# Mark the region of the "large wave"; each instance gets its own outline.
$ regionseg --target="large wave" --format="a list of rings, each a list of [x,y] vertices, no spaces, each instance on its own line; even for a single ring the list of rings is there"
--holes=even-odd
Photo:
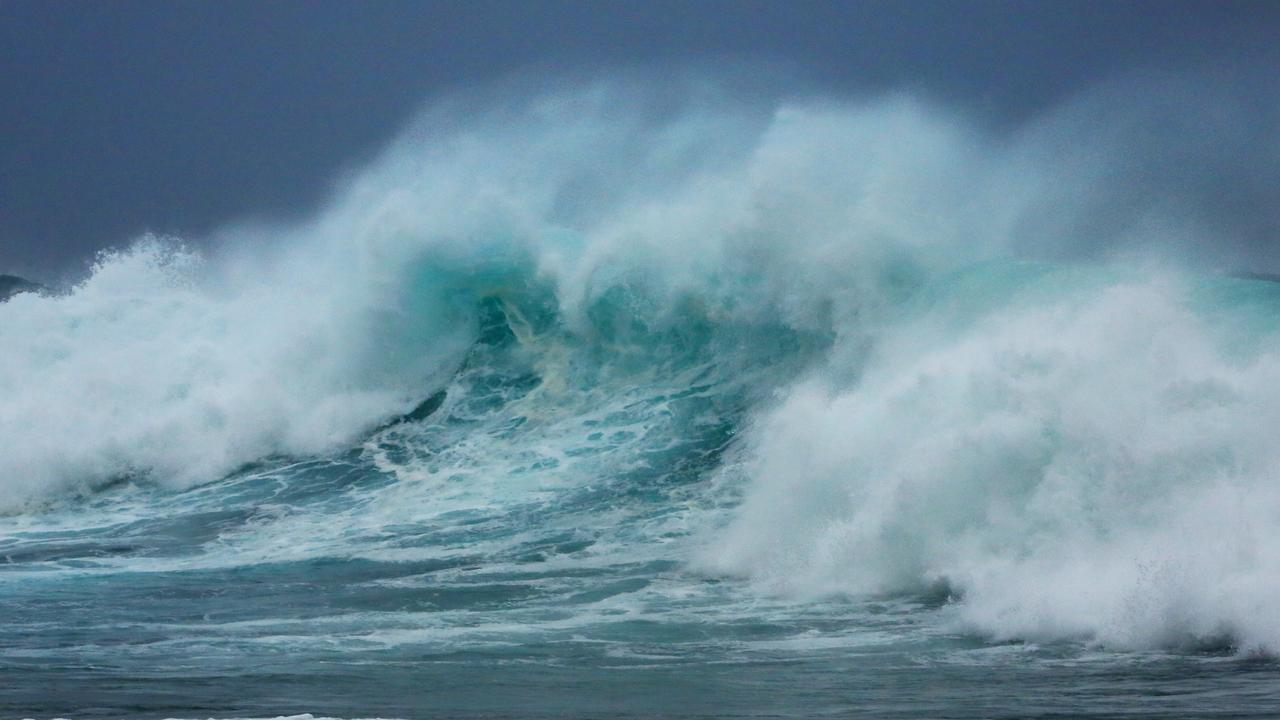
[[[977,161],[976,140],[905,99],[857,109],[728,105],[689,94],[679,107],[650,112],[644,98],[603,86],[536,97],[514,111],[494,111],[458,120],[459,110],[429,118],[348,183],[315,219],[287,226],[242,226],[225,231],[210,255],[158,237],[101,257],[86,282],[59,296],[20,296],[3,305],[0,424],[9,448],[0,465],[9,510],[77,485],[93,486],[130,473],[179,486],[208,481],[263,455],[313,453],[339,447],[441,387],[475,337],[481,300],[496,296],[515,303],[554,303],[559,322],[579,334],[598,336],[607,320],[592,314],[593,303],[607,297],[634,323],[656,326],[682,321],[682,307],[696,303],[713,322],[777,323],[814,332],[843,332],[868,324],[832,318],[832,313],[868,313],[899,263],[908,272],[916,247],[992,236],[979,208],[938,214],[931,196],[965,197],[968,181],[957,169]]]
[[[88,279],[62,295],[20,295],[0,305],[0,509],[16,513],[129,476],[177,488],[213,480],[262,457],[339,451],[450,383],[498,310],[520,346],[578,384],[683,378],[679,364],[707,366],[750,387],[734,445],[710,479],[743,495],[727,527],[704,528],[701,568],[749,577],[765,591],[803,594],[912,592],[945,584],[973,627],[996,637],[1087,637],[1123,646],[1231,640],[1280,648],[1280,617],[1268,609],[1280,556],[1275,479],[1280,456],[1269,436],[1280,410],[1275,286],[1266,282],[1187,276],[1161,261],[1051,266],[1022,258],[1120,255],[1153,248],[1203,249],[1206,232],[1238,249],[1237,226],[1184,204],[1185,183],[1131,185],[1139,166],[1122,132],[1074,144],[1094,96],[1017,132],[995,132],[918,99],[897,95],[859,103],[728,93],[692,80],[671,91],[600,83],[508,100],[470,99],[435,108],[308,221],[230,227],[199,249],[159,237],[101,256]],[[571,413],[583,403],[550,404],[547,412]]]

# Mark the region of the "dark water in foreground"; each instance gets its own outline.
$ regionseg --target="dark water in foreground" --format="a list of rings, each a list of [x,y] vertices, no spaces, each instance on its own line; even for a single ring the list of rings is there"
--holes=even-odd
[[[950,609],[936,598],[788,603],[753,598],[746,588],[693,575],[670,562],[574,563],[589,542],[580,535],[531,538],[507,559],[475,556],[397,561],[317,559],[238,566],[181,567],[181,551],[252,520],[248,511],[201,512],[198,498],[170,497],[164,501],[191,509],[183,518],[158,523],[144,519],[71,535],[47,531],[9,532],[4,580],[0,712],[3,717],[255,717],[304,713],[342,717],[1044,717],[1276,717],[1280,712],[1280,667],[1274,660],[1221,653],[1110,653],[1073,644],[990,644],[950,628]],[[566,560],[556,571],[534,557]]]

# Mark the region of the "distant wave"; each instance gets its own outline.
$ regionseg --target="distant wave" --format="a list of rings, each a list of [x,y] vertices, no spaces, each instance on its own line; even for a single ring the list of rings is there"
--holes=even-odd
[[[0,275],[0,302],[5,300],[14,295],[25,292],[36,292],[42,289],[41,285],[17,276],[9,275]]]

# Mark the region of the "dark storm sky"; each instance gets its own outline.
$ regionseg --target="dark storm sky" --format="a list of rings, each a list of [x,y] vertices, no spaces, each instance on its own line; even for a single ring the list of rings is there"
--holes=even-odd
[[[788,64],[832,90],[853,93],[906,85],[940,96],[1000,123],[1012,125],[1091,83],[1134,69],[1212,64],[1227,58],[1280,69],[1280,3],[1204,2],[756,2],[752,1],[532,2],[461,0],[454,2],[61,2],[0,0],[0,268],[48,280],[80,271],[91,252],[148,231],[196,236],[238,216],[301,213],[322,198],[336,174],[377,150],[432,95],[502,77],[535,65],[544,71],[737,58]]]

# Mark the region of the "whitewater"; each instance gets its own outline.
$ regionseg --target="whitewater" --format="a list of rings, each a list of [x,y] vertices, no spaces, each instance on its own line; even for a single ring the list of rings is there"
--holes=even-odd
[[[1081,143],[1107,89],[1009,133],[910,93],[841,102],[817,94],[745,93],[701,78],[679,84],[587,82],[503,97],[483,91],[436,103],[367,167],[348,173],[317,212],[287,220],[244,220],[199,240],[149,236],[98,257],[86,279],[61,291],[18,294],[0,306],[0,714],[39,717],[231,717],[299,714],[399,717],[857,715],[870,717],[1273,716],[1280,711],[1275,658],[1280,642],[1280,283],[1225,274],[1237,257],[1203,258],[1204,240],[1232,248],[1231,230],[1179,197],[1133,186],[1134,137],[1146,137],[1143,115]],[[1221,107],[1196,122],[1230,123]]]

